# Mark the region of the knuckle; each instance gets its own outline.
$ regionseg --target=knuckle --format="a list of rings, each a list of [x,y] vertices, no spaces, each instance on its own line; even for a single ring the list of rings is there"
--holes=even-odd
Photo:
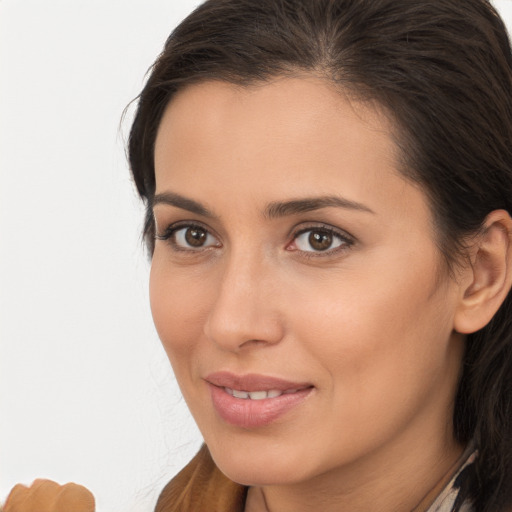
[[[17,512],[18,510],[22,511],[21,507],[26,498],[28,490],[28,487],[22,484],[16,484],[10,492],[8,496],[4,505],[3,512]]]
[[[93,495],[88,489],[81,485],[73,483],[67,483],[61,487],[58,498],[55,503],[55,512],[68,512],[71,510],[74,512],[94,512],[95,508],[95,501]]]
[[[95,499],[91,492],[84,486],[74,483],[68,483],[62,486],[51,480],[37,479],[28,487],[22,484],[17,484],[11,491],[4,505],[3,512],[95,512]]]

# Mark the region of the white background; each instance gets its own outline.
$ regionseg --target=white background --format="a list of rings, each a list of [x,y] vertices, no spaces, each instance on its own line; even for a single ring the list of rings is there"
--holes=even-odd
[[[119,125],[123,109],[139,92],[146,72],[172,29],[200,0],[0,0],[0,479],[0,502],[16,482],[28,483],[38,477],[83,483],[96,494],[98,512],[150,512],[163,485],[188,461],[199,446],[201,438],[187,412],[152,324],[147,295],[148,264],[140,238],[142,211],[129,176],[123,146],[128,124],[120,131]],[[512,1],[495,0],[509,27],[512,28]]]

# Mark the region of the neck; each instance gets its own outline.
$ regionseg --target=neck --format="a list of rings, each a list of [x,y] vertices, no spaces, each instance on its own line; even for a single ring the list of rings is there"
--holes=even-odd
[[[463,450],[450,436],[450,441],[435,444],[427,440],[404,454],[397,446],[385,453],[375,454],[346,467],[332,471],[316,477],[310,481],[295,484],[258,487],[251,487],[248,493],[245,512],[304,512],[317,509],[326,512],[361,510],[368,512],[425,512],[456,470]]]

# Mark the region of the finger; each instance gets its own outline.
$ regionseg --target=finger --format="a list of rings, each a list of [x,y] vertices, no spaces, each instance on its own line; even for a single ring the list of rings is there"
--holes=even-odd
[[[52,512],[53,504],[60,487],[56,482],[48,480],[36,479],[29,488],[20,484],[15,486],[9,495],[4,508],[4,512]]]
[[[53,506],[57,495],[61,486],[56,482],[49,480],[37,479],[32,483],[25,503],[30,507],[26,512],[53,512]]]
[[[26,492],[29,488],[21,484],[17,484],[11,491],[8,496],[4,505],[3,512],[23,512],[22,508],[22,504],[26,497]]]
[[[73,483],[63,485],[55,502],[54,508],[51,512],[95,512],[95,501],[91,492],[83,486]]]
[[[29,487],[19,484],[14,487],[8,497],[4,507],[3,512],[94,512],[95,508],[95,501],[93,496],[89,490],[79,484],[69,483],[62,486],[53,481],[38,479]]]

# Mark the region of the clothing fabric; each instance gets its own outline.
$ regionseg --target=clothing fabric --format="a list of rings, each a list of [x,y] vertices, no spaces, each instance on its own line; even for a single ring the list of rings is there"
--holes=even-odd
[[[163,489],[154,512],[244,512],[248,488],[231,481],[217,468],[210,455],[207,448],[204,444],[192,461]],[[475,512],[470,502],[462,499],[462,494],[468,484],[478,453],[469,447],[464,453],[456,466],[454,474],[448,476],[448,483],[442,489],[432,503],[416,509],[419,512]]]
[[[474,512],[472,505],[467,500],[463,501],[461,498],[462,490],[466,488],[471,474],[474,468],[474,463],[477,457],[477,452],[471,450],[463,460],[460,468],[451,479],[448,484],[438,496],[434,502],[429,508],[427,512]]]

